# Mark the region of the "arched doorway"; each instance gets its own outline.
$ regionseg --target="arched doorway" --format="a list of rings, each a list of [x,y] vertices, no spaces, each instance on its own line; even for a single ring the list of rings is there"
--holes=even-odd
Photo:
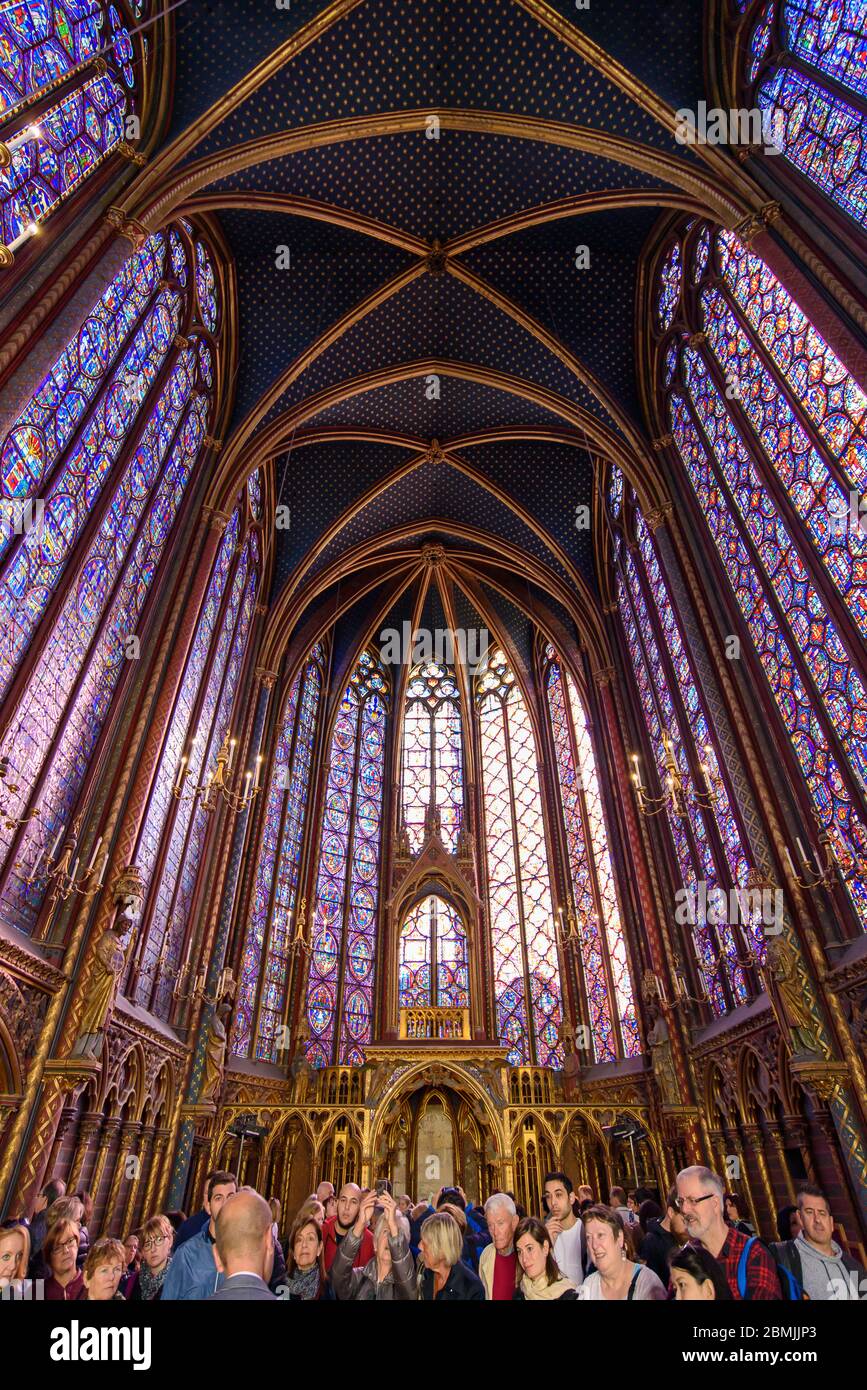
[[[415,1154],[416,1196],[418,1200],[430,1200],[441,1186],[454,1186],[456,1181],[456,1139],[453,1114],[445,1099],[437,1092],[428,1092],[422,1100],[415,1129]]]

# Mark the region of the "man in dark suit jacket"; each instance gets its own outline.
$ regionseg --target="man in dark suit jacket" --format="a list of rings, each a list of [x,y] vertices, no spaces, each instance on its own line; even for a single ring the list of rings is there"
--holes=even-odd
[[[271,1211],[266,1201],[251,1188],[243,1188],[226,1201],[217,1219],[215,1254],[217,1266],[226,1278],[223,1284],[211,1298],[217,1301],[277,1301],[267,1286],[272,1274],[274,1258]]]

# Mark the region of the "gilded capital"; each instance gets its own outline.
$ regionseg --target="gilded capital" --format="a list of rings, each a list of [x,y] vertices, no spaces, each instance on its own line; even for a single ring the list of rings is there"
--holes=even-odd
[[[258,667],[254,669],[254,675],[264,688],[268,690],[272,690],[278,678],[278,673],[263,667]]]
[[[105,220],[116,233],[130,241],[134,249],[138,249],[151,234],[148,228],[138,220],[131,218],[120,208],[112,206],[107,211]]]
[[[230,515],[211,508],[205,505],[202,512],[203,517],[208,523],[210,529],[215,531],[223,535],[230,520]]]
[[[673,504],[670,502],[666,502],[657,507],[651,508],[644,512],[644,517],[647,524],[654,533],[661,525],[665,524],[673,512]]]
[[[670,433],[666,433],[652,440],[652,447],[655,452],[660,452],[674,443],[674,436]]]

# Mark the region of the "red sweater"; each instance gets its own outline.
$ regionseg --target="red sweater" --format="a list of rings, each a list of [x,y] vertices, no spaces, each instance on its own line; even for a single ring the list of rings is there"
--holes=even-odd
[[[331,1266],[336,1255],[339,1242],[337,1236],[337,1217],[332,1217],[324,1222],[322,1229],[324,1248],[324,1256],[326,1272],[330,1272]],[[375,1254],[373,1238],[369,1229],[365,1229],[358,1252],[353,1263],[353,1268],[363,1268]]]
[[[510,1255],[502,1255],[498,1252],[495,1254],[491,1301],[511,1301],[514,1296],[516,1285],[517,1253],[513,1250]]]

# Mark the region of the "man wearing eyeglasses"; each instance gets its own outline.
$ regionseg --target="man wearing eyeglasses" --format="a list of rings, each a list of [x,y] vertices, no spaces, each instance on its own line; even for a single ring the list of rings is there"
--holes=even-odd
[[[774,1261],[760,1241],[754,1241],[749,1251],[739,1280],[739,1269],[749,1238],[726,1223],[724,1208],[725,1187],[720,1178],[705,1166],[691,1166],[677,1174],[677,1206],[682,1214],[691,1245],[702,1245],[723,1267],[733,1300],[780,1300],[782,1294]]]

